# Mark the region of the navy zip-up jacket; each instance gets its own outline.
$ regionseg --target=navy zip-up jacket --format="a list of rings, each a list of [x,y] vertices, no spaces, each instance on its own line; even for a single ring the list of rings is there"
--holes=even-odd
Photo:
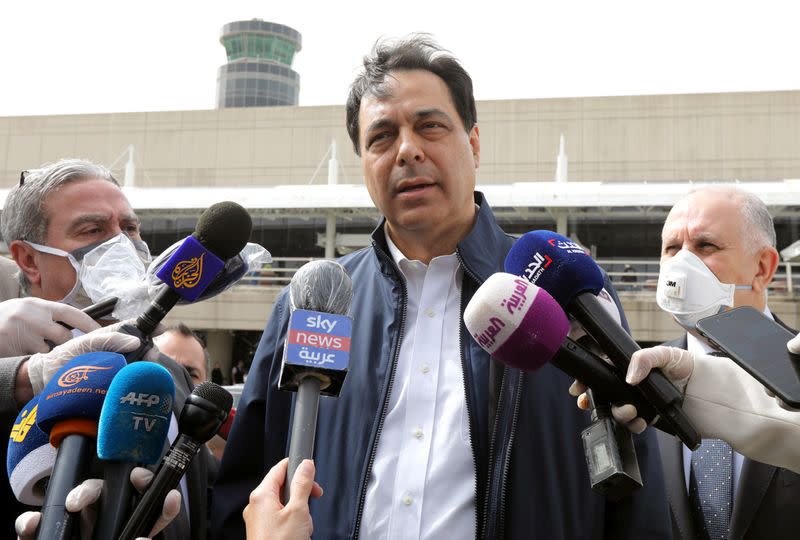
[[[644,486],[634,496],[613,504],[591,490],[580,433],[590,423],[588,413],[578,409],[567,391],[572,379],[549,364],[531,374],[497,364],[471,338],[462,321],[460,343],[471,438],[476,472],[477,536],[483,538],[600,539],[671,539],[670,523],[655,433],[649,431],[635,440]],[[339,259],[353,279],[354,296],[351,308],[353,323],[349,371],[339,398],[321,397],[315,448],[316,479],[325,490],[323,498],[311,502],[315,539],[349,539],[358,537],[368,477],[386,410],[405,321],[405,283],[387,249],[382,223],[373,234],[373,245]],[[293,394],[277,389],[289,313],[286,289],[278,297],[249,372],[214,490],[211,515],[213,538],[245,538],[242,511],[251,493],[271,466],[287,455]],[[504,259],[513,242],[496,223],[484,196],[476,191],[475,199],[480,208],[473,229],[457,246],[457,255],[464,272],[461,311],[483,280],[503,268]],[[617,296],[606,284],[618,305]]]

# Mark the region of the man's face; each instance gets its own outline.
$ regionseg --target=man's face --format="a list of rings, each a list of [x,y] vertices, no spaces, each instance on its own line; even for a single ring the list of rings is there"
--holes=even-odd
[[[724,192],[701,191],[690,195],[675,205],[667,217],[662,232],[661,264],[670,259],[681,249],[687,250],[698,256],[722,283],[741,285],[752,285],[759,271],[759,253],[746,244],[748,236],[744,234],[740,197]],[[754,304],[754,291],[737,291],[735,295],[736,306]]]
[[[197,385],[207,380],[207,375],[205,355],[202,347],[198,340],[191,336],[185,336],[178,332],[172,331],[168,331],[163,334],[155,338],[154,341],[160,351],[174,360],[186,368],[194,384]]]
[[[386,217],[390,234],[394,232],[426,234],[445,234],[464,223],[471,225],[474,214],[475,171],[478,166],[480,150],[478,128],[474,127],[467,133],[451,99],[447,86],[439,77],[425,70],[393,71],[385,81],[386,98],[364,95],[359,114],[359,132],[362,167],[367,188],[376,207]]]
[[[69,252],[84,246],[106,240],[123,232],[133,239],[140,239],[139,220],[120,188],[105,180],[93,179],[68,183],[46,197],[42,206],[49,220],[43,244]],[[65,297],[74,286],[76,279],[75,271],[67,258],[45,253],[33,252],[35,276],[25,271],[31,281],[33,295],[44,299],[58,301]]]

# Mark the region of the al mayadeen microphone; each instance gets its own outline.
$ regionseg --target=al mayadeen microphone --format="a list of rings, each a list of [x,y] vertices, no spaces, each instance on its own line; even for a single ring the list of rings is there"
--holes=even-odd
[[[56,449],[50,444],[48,435],[41,430],[36,424],[40,393],[23,407],[14,422],[9,441],[7,453],[7,470],[9,483],[16,498],[19,502],[31,506],[42,506],[44,499],[47,482],[51,474],[56,459]]]
[[[318,407],[320,394],[338,396],[345,378],[349,361],[350,339],[352,335],[352,321],[346,314],[349,309],[353,294],[351,278],[340,264],[329,260],[319,260],[305,264],[294,275],[289,286],[291,314],[279,382],[279,389],[297,392],[290,438],[288,471],[283,490],[284,502],[289,500],[289,490],[294,473],[303,459],[312,458],[317,424]]]
[[[49,433],[50,443],[59,449],[46,492],[37,538],[41,540],[70,539],[76,516],[66,511],[65,503],[68,493],[85,479],[95,453],[98,422],[105,396],[113,378],[126,364],[123,355],[109,352],[94,352],[81,355],[70,360],[51,378],[41,393],[38,406],[37,425],[42,431]]]
[[[596,295],[602,290],[604,283],[603,274],[599,267],[578,244],[555,232],[542,230],[526,233],[513,245],[505,260],[505,271],[520,276],[548,291],[558,302],[565,311],[575,317],[589,334],[600,346],[620,372],[626,372],[631,356],[639,347],[633,339],[608,313],[600,304]],[[653,370],[636,388],[659,413],[657,425],[662,430],[676,435],[691,449],[698,448],[701,437],[681,408],[682,396],[672,383],[658,370]]]
[[[97,456],[102,460],[104,485],[99,504],[98,519],[94,528],[93,537],[98,540],[117,538],[122,527],[133,510],[134,489],[130,481],[131,472],[135,466],[155,465],[161,457],[167,437],[171,418],[175,391],[175,384],[169,371],[160,365],[152,362],[137,362],[126,365],[115,377],[108,390],[100,415],[97,443]]]
[[[150,484],[126,524],[119,538],[123,540],[130,540],[147,535],[151,530],[162,510],[165,499],[170,490],[176,487],[200,448],[217,433],[224,422],[233,403],[233,399],[230,393],[218,385],[207,381],[197,386],[187,398],[178,419],[179,434],[162,460]]]

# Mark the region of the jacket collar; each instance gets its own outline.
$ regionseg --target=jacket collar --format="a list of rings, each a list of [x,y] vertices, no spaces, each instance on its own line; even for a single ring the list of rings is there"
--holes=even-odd
[[[474,225],[470,232],[458,244],[456,250],[461,264],[481,283],[502,267],[511,239],[497,224],[492,211],[483,193],[475,190],[474,195],[475,204],[479,207]],[[384,216],[372,233],[373,244],[378,251],[382,251],[385,256],[384,260],[388,263],[391,259],[384,230],[386,220]],[[386,266],[382,264],[382,269],[387,270]]]

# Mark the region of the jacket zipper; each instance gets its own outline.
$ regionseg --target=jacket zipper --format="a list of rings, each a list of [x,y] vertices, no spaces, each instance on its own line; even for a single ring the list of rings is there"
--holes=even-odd
[[[507,456],[503,461],[503,469],[501,479],[501,489],[499,497],[499,502],[500,517],[498,525],[499,531],[498,538],[504,538],[505,532],[506,497],[508,478],[508,471],[510,464],[510,460]],[[512,452],[515,436],[517,429],[518,417],[522,392],[521,388],[523,375],[518,372],[516,374],[518,382],[516,389],[511,429],[507,445],[508,452]]]
[[[475,530],[476,540],[481,539],[480,507],[484,502],[478,500],[478,484],[479,480],[478,475],[479,471],[473,438],[472,427],[475,421],[475,414],[471,405],[471,401],[467,398],[467,371],[469,368],[464,352],[463,333],[463,316],[465,309],[465,304],[464,285],[462,281],[462,287],[460,303],[459,338],[459,353],[461,357],[462,371],[462,384],[465,394],[465,401],[470,422],[469,436],[470,446],[472,448],[473,466],[475,476],[474,493],[476,503],[475,514]],[[461,255],[460,251],[456,248],[456,255],[459,263],[464,272],[475,284],[480,285],[482,282],[465,264]],[[487,518],[484,515],[484,527]]]
[[[353,538],[358,538],[365,499],[369,475],[372,468],[377,450],[377,446],[382,430],[387,412],[387,406],[395,375],[405,323],[407,304],[407,287],[404,278],[394,262],[395,261],[389,259],[390,264],[395,268],[396,272],[400,279],[402,294],[401,314],[398,338],[394,351],[393,360],[390,369],[388,385],[383,401],[376,435],[370,453],[365,475],[362,479],[361,488],[355,523],[353,531]],[[373,249],[382,256],[388,258],[373,240]]]

